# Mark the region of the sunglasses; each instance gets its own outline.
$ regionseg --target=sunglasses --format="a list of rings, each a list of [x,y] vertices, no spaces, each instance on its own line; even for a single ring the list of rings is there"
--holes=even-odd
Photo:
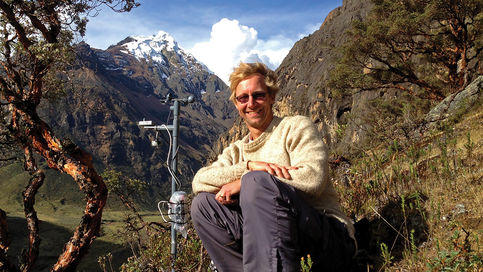
[[[260,102],[261,102],[265,101],[267,97],[267,93],[265,92],[256,92],[258,93],[254,93],[251,95],[255,101]],[[239,103],[244,104],[248,103],[250,95],[246,94],[245,94],[238,96],[235,98]]]

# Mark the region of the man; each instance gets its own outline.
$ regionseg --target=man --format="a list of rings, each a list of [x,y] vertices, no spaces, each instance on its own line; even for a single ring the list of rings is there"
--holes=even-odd
[[[272,109],[278,89],[275,73],[261,63],[241,63],[230,76],[231,98],[249,130],[249,135],[227,147],[213,164],[198,171],[193,180],[193,191],[196,195],[192,202],[191,215],[196,230],[215,265],[219,271],[300,271],[300,257],[310,254],[314,264],[313,271],[346,271],[355,252],[354,229],[349,219],[341,212],[336,193],[328,177],[328,152],[315,127],[309,118],[301,116],[279,118],[274,116]]]

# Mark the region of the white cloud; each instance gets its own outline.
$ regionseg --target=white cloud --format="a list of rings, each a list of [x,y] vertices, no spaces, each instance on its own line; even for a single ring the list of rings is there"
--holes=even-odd
[[[299,34],[299,38],[301,39],[315,32],[316,31],[320,28],[320,24],[318,23],[316,24],[309,24],[304,27],[305,31],[305,33],[303,33]]]
[[[247,62],[262,61],[273,70],[278,67],[295,42],[282,36],[277,36],[271,37],[267,40],[262,40],[258,38],[258,33],[254,28],[242,25],[236,20],[231,20],[224,18],[212,26],[211,36],[209,41],[196,43],[189,51],[200,61],[204,63],[207,67],[228,84],[229,75],[233,69],[241,61]]]

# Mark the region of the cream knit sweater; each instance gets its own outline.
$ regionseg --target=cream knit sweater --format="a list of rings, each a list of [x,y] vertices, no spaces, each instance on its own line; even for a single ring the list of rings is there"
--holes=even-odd
[[[240,178],[249,171],[247,167],[247,161],[262,161],[287,166],[297,166],[298,170],[289,170],[292,180],[277,177],[278,179],[296,188],[309,204],[321,212],[338,219],[347,225],[350,236],[354,239],[354,228],[349,218],[344,215],[340,208],[338,197],[328,176],[328,150],[310,119],[304,116],[294,116],[282,118],[274,117],[269,127],[256,139],[249,143],[248,136],[229,145],[212,165],[200,169],[195,176],[192,185],[194,193],[203,192],[217,192],[223,185]]]

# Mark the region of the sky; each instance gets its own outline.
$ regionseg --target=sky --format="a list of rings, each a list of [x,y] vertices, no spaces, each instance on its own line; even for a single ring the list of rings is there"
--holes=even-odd
[[[329,12],[342,4],[342,0],[283,0],[279,1],[265,0],[246,0],[242,1],[220,0],[179,0],[175,1],[155,0],[138,0],[142,4],[128,13],[116,13],[107,8],[102,8],[95,17],[90,17],[84,41],[94,48],[105,49],[129,36],[150,36],[155,35],[160,31],[165,31],[174,37],[180,47],[192,54],[212,71],[226,82],[233,68],[241,61],[251,62],[256,61],[262,61],[272,69],[276,69],[293,46],[295,42],[317,30],[320,26]]]

